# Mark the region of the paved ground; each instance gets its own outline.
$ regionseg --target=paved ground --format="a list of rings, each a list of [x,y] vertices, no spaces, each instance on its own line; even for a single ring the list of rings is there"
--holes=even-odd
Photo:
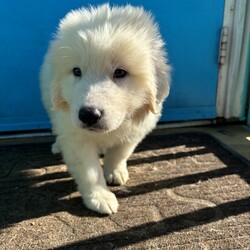
[[[61,161],[60,156],[53,156],[50,152],[50,145],[46,143],[5,146],[0,146],[0,249],[131,249],[250,249],[250,200],[249,196],[250,168],[224,149],[208,135],[193,133],[183,134],[161,135],[148,137],[139,147],[128,162],[130,175],[130,181],[123,187],[112,187],[118,198],[120,205],[118,213],[110,216],[101,216],[86,209],[82,203],[73,181],[66,171],[66,167]]]

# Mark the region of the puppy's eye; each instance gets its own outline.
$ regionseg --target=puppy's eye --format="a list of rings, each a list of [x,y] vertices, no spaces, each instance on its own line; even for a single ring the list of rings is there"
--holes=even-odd
[[[77,67],[73,68],[73,73],[75,77],[81,77],[82,75],[81,69]]]
[[[123,69],[121,69],[119,68],[115,70],[113,77],[116,78],[123,78],[127,75],[127,71]]]

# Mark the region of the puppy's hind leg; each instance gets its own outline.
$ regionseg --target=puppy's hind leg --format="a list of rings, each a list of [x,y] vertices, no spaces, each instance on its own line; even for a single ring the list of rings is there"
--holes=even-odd
[[[128,180],[129,178],[129,174],[127,168],[127,160],[132,153],[135,148],[137,144],[138,143],[123,143],[125,144],[118,145],[107,150],[104,158],[104,175],[106,180],[108,184],[121,185],[125,184]]]

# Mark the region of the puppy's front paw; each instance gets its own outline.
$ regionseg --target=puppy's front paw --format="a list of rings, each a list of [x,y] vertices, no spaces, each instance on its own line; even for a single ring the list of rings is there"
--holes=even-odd
[[[102,190],[93,191],[90,195],[84,196],[84,202],[86,206],[90,209],[102,214],[109,214],[116,213],[119,205],[117,200],[114,194],[108,190],[106,189],[100,189]]]
[[[129,178],[129,174],[126,165],[123,166],[115,169],[105,168],[104,169],[104,175],[106,180],[108,184],[120,185],[124,185],[128,180]]]

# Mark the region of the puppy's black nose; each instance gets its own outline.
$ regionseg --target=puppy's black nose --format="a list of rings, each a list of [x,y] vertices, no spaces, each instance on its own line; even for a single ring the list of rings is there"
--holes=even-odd
[[[83,107],[85,108],[81,108],[78,115],[80,121],[82,121],[87,127],[91,127],[92,125],[96,124],[101,117],[102,115],[102,111],[98,109],[90,107]]]

